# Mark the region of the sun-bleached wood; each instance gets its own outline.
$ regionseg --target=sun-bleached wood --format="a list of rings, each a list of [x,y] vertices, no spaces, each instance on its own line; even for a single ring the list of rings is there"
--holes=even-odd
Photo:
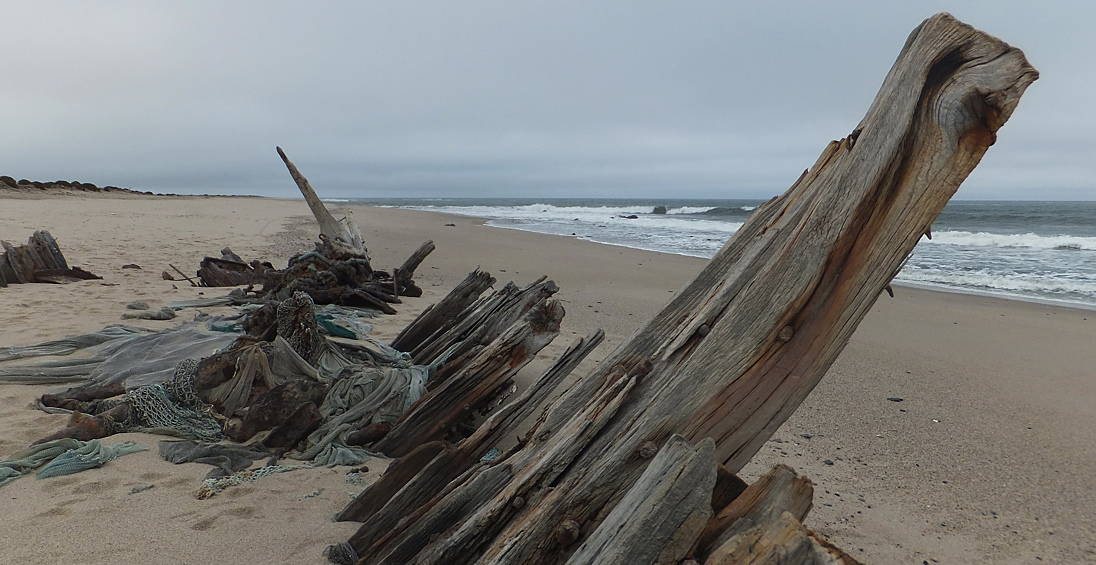
[[[632,565],[637,564],[676,565],[687,555],[712,515],[711,501],[716,479],[716,464],[714,460],[714,442],[709,438],[701,441],[695,448],[681,436],[673,435],[656,454],[641,476],[601,524],[569,559],[566,565]]]
[[[816,163],[786,192],[759,207],[713,259],[672,301],[550,407],[521,448],[489,467],[476,469],[415,521],[389,534],[389,546],[376,547],[360,563],[466,564],[562,564],[600,524],[643,473],[649,461],[638,454],[649,444],[660,446],[675,432],[692,442],[713,438],[716,458],[732,472],[738,471],[802,402],[836,358],[859,323],[954,192],[978,162],[1037,75],[1020,51],[943,13],[924,21],[910,36],[867,113],[847,138],[829,143]],[[402,548],[397,559],[391,547]]]
[[[348,219],[349,228],[341,224],[332,216],[309,183],[280,147],[276,147],[277,152],[286,166],[310,208],[321,229],[321,235],[333,242],[337,242],[364,255],[367,251],[364,245],[360,231],[352,218]]]

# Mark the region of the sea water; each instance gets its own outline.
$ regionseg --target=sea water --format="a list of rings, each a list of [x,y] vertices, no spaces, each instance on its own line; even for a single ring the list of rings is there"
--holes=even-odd
[[[923,237],[895,280],[937,288],[1056,302],[1096,308],[1096,202],[994,201],[950,201],[933,225],[931,240]],[[352,200],[356,203],[433,211],[484,218],[490,226],[574,237],[606,244],[705,258],[712,257],[763,201],[753,200],[586,199],[410,199],[406,200]]]

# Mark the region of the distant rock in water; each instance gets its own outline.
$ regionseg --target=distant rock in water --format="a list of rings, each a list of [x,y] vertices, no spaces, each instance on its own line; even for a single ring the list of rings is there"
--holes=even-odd
[[[638,216],[633,214],[634,215],[624,215],[618,216],[619,218],[626,219],[638,219]]]
[[[664,215],[667,214],[667,209],[664,205],[659,205],[654,207],[652,214],[660,215]]]

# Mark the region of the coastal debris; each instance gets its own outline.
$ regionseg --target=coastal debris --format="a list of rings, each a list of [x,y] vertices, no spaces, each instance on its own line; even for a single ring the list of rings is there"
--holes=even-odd
[[[192,284],[190,285],[196,287],[200,285],[197,283],[176,267],[174,265],[169,263],[169,267],[170,267],[174,270],[186,280]]]
[[[787,192],[758,207],[705,268],[643,327],[553,402],[514,447],[487,464],[470,456],[483,448],[477,438],[507,426],[499,422],[531,399],[519,398],[504,405],[455,447],[439,440],[410,449],[338,516],[363,522],[349,542],[362,565],[496,562],[529,564],[655,562],[740,563],[746,554],[763,562],[856,563],[801,525],[813,497],[809,480],[780,465],[721,508],[703,508],[714,500],[670,479],[686,473],[705,485],[737,473],[807,397],[848,341],[851,334],[962,181],[972,171],[1037,75],[1022,52],[943,13],[926,20],[912,33],[867,114],[848,139],[831,142],[814,165]],[[398,437],[438,437],[437,433],[399,434],[413,419],[408,415],[378,443],[394,450]],[[458,426],[459,406],[435,413],[450,431]],[[645,538],[629,524],[656,522],[658,533]],[[651,444],[662,448],[650,459]]]
[[[259,284],[263,282],[265,273],[274,269],[273,265],[268,262],[253,261],[247,263],[227,247],[221,250],[221,258],[205,257],[201,262],[197,274],[202,286],[223,287]]]
[[[367,253],[360,230],[348,213],[345,224],[335,220],[326,208],[308,181],[288,158],[285,153],[280,147],[276,147],[277,152],[285,164],[320,226],[322,236],[331,241],[332,245],[345,246],[363,256]]]
[[[254,260],[248,263],[228,248],[223,248],[221,258],[204,257],[197,273],[199,284],[183,275],[195,285],[216,287],[248,285],[248,293],[256,285],[262,284],[261,290],[255,292],[255,302],[270,302],[282,300],[298,291],[308,294],[315,303],[374,308],[386,314],[396,314],[391,304],[401,304],[401,297],[420,297],[423,291],[412,280],[416,270],[435,247],[432,241],[425,242],[409,256],[405,262],[390,273],[373,269],[358,226],[349,209],[342,221],[335,220],[307,180],[280,147],[276,149],[305,198],[320,228],[319,240],[312,251],[291,257],[285,269],[275,269],[271,263]]]
[[[168,306],[164,306],[157,310],[149,310],[147,303],[144,309],[132,308],[137,312],[127,312],[122,315],[123,319],[157,320],[162,321],[174,319],[176,315],[175,309]]]
[[[214,356],[181,361],[170,379],[101,400],[90,419],[77,418],[70,434],[168,426],[221,440],[222,431],[243,440],[255,428],[277,425],[261,446],[311,463],[358,466],[365,451],[349,439],[400,458],[336,516],[362,523],[355,534],[327,554],[364,565],[496,562],[541,565],[573,563],[807,563],[856,565],[856,561],[802,525],[814,498],[811,481],[780,464],[749,486],[736,475],[817,385],[918,240],[991,144],[1036,74],[1019,51],[942,13],[923,22],[910,37],[864,119],[849,138],[829,143],[816,164],[784,193],[758,208],[703,270],[632,336],[554,399],[553,394],[603,337],[599,331],[575,342],[517,398],[509,399],[512,375],[557,336],[564,312],[553,282],[542,278],[522,288],[512,283],[480,299],[490,275],[476,272],[398,336],[398,350],[371,341],[345,347],[322,336],[310,293],[331,297],[386,281],[396,290],[398,275],[343,282],[335,263],[354,269],[346,277],[366,274],[369,260],[350,238],[322,233],[317,251],[297,256],[265,292],[277,299],[248,315],[248,333]],[[272,473],[305,468],[272,465],[205,484],[199,496]],[[540,415],[512,448],[498,448],[532,414]],[[303,193],[307,183],[280,152]],[[323,229],[321,201],[312,209]]]
[[[6,241],[0,241],[3,251],[0,255],[0,287],[5,287],[9,284],[42,283],[58,284],[103,278],[76,267],[70,268],[57,243],[47,230],[40,230],[31,235],[26,246],[15,246]]]

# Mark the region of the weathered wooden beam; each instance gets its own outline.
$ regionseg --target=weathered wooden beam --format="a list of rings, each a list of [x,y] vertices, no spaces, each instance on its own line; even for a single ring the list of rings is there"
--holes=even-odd
[[[770,515],[758,522],[747,519],[740,521],[735,529],[734,536],[712,556],[704,561],[704,565],[738,565],[742,564],[763,565],[797,564],[812,565],[860,565],[857,561],[831,545],[824,545],[790,513]]]
[[[399,456],[409,452],[420,444],[444,438],[447,431],[466,421],[485,406],[514,375],[559,334],[559,325],[565,313],[561,304],[554,300],[541,299],[540,303],[529,310],[521,320],[514,323],[462,369],[439,387],[428,392],[403,414],[390,432],[373,446],[374,450],[383,452],[391,456]]]
[[[597,397],[552,435],[561,439],[557,450],[534,457],[524,450],[499,458],[494,464],[521,471],[508,482],[477,491],[479,497],[492,497],[473,512],[463,506],[466,496],[460,492],[468,488],[466,477],[453,481],[447,488],[412,516],[407,527],[377,542],[358,564],[365,565],[398,565],[414,561],[409,556],[432,563],[454,563],[465,562],[477,555],[482,545],[492,539],[516,515],[526,516],[551,500],[551,489],[543,490],[535,485],[543,483],[552,484],[565,471],[567,463],[592,442],[597,434],[616,414],[638,381],[644,375],[640,372],[623,374],[597,392]],[[443,539],[435,534],[451,529]],[[482,472],[473,467],[466,475]],[[439,521],[437,517],[448,517],[449,521]],[[458,506],[461,513],[454,512],[453,506]],[[538,434],[535,427],[530,436]],[[408,553],[409,548],[415,548],[414,553]]]
[[[305,199],[320,227],[321,235],[359,252],[364,255],[367,251],[361,240],[360,234],[351,234],[347,228],[334,219],[307,180],[289,159],[281,148],[277,147],[277,152],[287,167],[292,177]]]
[[[711,501],[716,479],[716,463],[714,459],[714,442],[709,438],[701,441],[695,448],[681,436],[673,435],[656,454],[653,444],[640,457],[653,457],[643,473],[599,526],[569,559],[566,565],[677,565],[688,554],[712,515]]]
[[[474,433],[455,448],[435,451],[436,457],[422,465],[413,479],[405,478],[406,472],[423,459],[411,459],[422,447],[401,458],[393,477],[388,477],[389,470],[372,486],[358,496],[337,516],[337,520],[351,520],[365,522],[349,541],[358,553],[364,555],[384,536],[397,534],[411,524],[405,517],[421,510],[429,510],[429,505],[445,488],[479,461],[489,450],[506,437],[514,433],[518,426],[543,405],[550,395],[588,354],[602,342],[605,333],[598,330],[585,338],[577,340],[562,354],[550,368],[517,398],[493,413]]]
[[[790,467],[781,464],[774,467],[754,483],[746,488],[744,492],[719,513],[706,527],[698,542],[697,554],[706,557],[711,549],[722,545],[729,536],[726,532],[730,527],[743,518],[749,518],[756,522],[769,515],[789,512],[801,523],[813,505],[813,486],[810,480],[805,477],[797,475]]]
[[[494,339],[524,315],[536,304],[556,293],[558,289],[554,282],[543,277],[520,290],[515,284],[509,283],[498,291],[487,297],[476,302],[459,315],[456,323],[446,332],[433,334],[410,353],[417,364],[431,364],[443,354],[448,354],[451,359],[460,356],[477,346],[485,345]]]
[[[940,13],[913,31],[864,119],[847,138],[830,143],[816,163],[787,192],[759,207],[701,272],[643,327],[553,404],[522,448],[501,461],[512,477],[491,495],[469,493],[471,482],[460,485],[421,516],[438,538],[416,524],[391,541],[401,547],[398,557],[388,546],[377,546],[365,563],[459,564],[463,563],[552,564],[565,562],[589,533],[595,530],[646,469],[647,461],[637,455],[645,444],[660,445],[675,432],[694,442],[712,437],[716,456],[732,473],[738,471],[802,402],[833,362],[871,306],[962,181],[976,165],[1037,75],[1021,51]],[[510,505],[517,495],[527,502],[519,510]],[[485,501],[477,510],[466,505],[472,499]]]
[[[399,351],[410,352],[420,347],[423,342],[435,334],[442,335],[461,320],[461,313],[474,303],[485,290],[495,283],[495,279],[488,273],[477,268],[471,273],[438,303],[427,308],[392,341],[391,345]]]
[[[415,285],[413,278],[415,271],[422,262],[435,248],[433,241],[426,241],[399,267],[393,270],[393,281],[397,294],[402,296],[419,297],[422,295],[422,289]]]
[[[102,278],[77,268],[70,269],[56,242],[47,230],[38,230],[30,237],[26,245],[15,246],[6,241],[0,241],[0,247],[4,248],[0,255],[0,288],[10,283],[23,283],[46,282],[59,283]]]

